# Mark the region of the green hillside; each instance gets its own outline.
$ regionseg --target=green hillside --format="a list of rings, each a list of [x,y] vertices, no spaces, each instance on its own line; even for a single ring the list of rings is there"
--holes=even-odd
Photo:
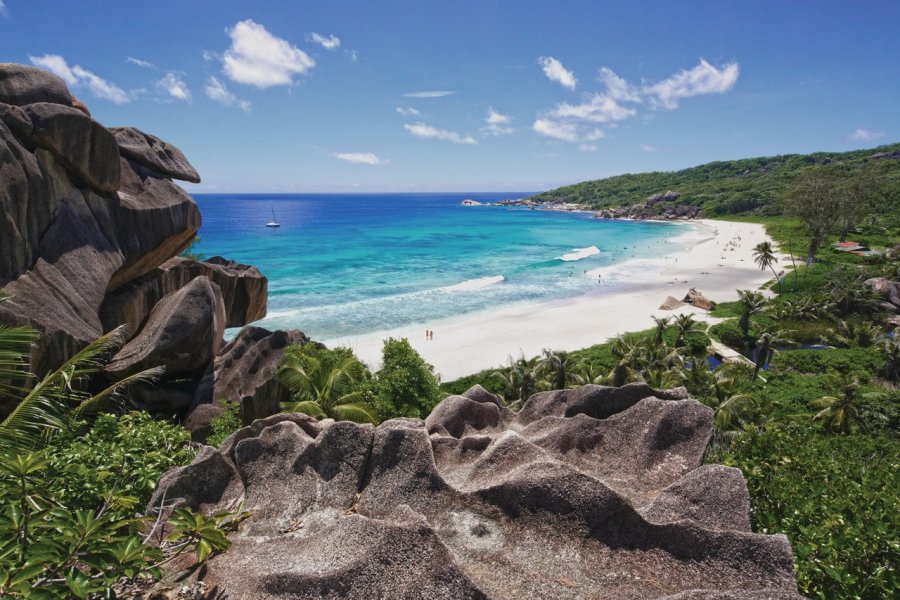
[[[626,174],[563,187],[533,196],[532,200],[539,203],[562,202],[585,204],[597,209],[643,204],[648,197],[671,190],[680,193],[677,204],[699,206],[703,216],[717,216],[731,214],[752,214],[769,215],[782,213],[781,203],[797,176],[813,168],[849,174],[864,172],[872,176],[882,190],[900,190],[900,142],[875,148],[842,153],[822,152],[805,155],[796,154],[713,162],[679,171]],[[666,201],[653,207],[660,214],[666,207]],[[897,211],[896,195],[893,202],[886,202],[889,208]],[[878,159],[872,155],[888,155]]]

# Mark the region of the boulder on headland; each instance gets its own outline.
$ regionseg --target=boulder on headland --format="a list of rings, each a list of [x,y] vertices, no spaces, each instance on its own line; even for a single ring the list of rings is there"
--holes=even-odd
[[[48,102],[72,107],[72,97],[64,81],[56,75],[32,66],[12,63],[0,63],[0,102],[18,106],[30,104]]]
[[[701,463],[713,429],[713,410],[685,397],[684,390],[665,392],[642,386],[611,388],[591,387],[532,397],[518,414],[500,406],[496,397],[480,389],[444,399],[424,422],[416,419],[392,419],[376,427],[281,413],[255,422],[228,437],[218,450],[204,448],[192,465],[169,471],[160,481],[147,509],[165,519],[177,505],[212,513],[241,499],[251,515],[231,537],[231,546],[196,570],[184,562],[168,571],[156,590],[202,583],[224,596],[255,599],[340,597],[347,598],[699,598],[799,598],[793,571],[793,556],[786,536],[752,534],[749,525],[749,495],[739,470]]]
[[[141,331],[119,350],[106,367],[105,372],[114,379],[130,375],[145,369],[162,366],[166,368],[166,376],[200,374],[211,363],[219,349],[225,326],[224,308],[219,287],[203,276],[194,279],[181,289],[165,297],[154,307]]]
[[[197,172],[178,148],[152,135],[143,132],[133,127],[119,127],[109,129],[115,137],[122,155],[164,176],[199,184],[200,178]]]

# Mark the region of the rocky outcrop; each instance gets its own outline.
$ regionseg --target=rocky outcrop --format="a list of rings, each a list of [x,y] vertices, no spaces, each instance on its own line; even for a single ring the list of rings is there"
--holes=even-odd
[[[867,279],[864,283],[878,294],[881,298],[880,307],[884,310],[895,313],[900,313],[900,282],[894,281],[883,277]]]
[[[496,397],[479,388],[443,400],[426,420],[393,419],[376,427],[283,414],[259,420],[231,435],[218,450],[204,448],[192,465],[171,471],[161,478],[149,507],[152,513],[164,504],[162,518],[180,504],[211,513],[241,499],[252,515],[231,538],[232,546],[197,570],[185,562],[171,567],[160,586],[182,586],[199,580],[220,595],[237,598],[576,598],[798,598],[790,545],[784,536],[757,535],[750,531],[748,491],[739,470],[700,463],[713,430],[713,410],[685,397],[684,391],[660,392],[642,385],[616,389],[594,386],[533,396],[518,414],[504,408]]]
[[[197,172],[179,149],[154,136],[143,132],[133,127],[120,127],[110,129],[118,144],[122,156],[132,160],[164,176],[199,184],[200,178]]]
[[[266,317],[267,279],[254,267],[215,257],[202,261],[174,256],[149,273],[124,285],[106,296],[100,314],[104,327],[109,329],[125,323],[131,331],[137,331],[149,313],[150,309],[166,295],[183,287],[196,277],[204,276],[220,287],[225,305],[226,327],[237,327]]]
[[[224,310],[219,287],[204,277],[198,277],[179,290],[165,297],[154,307],[141,331],[123,347],[110,361],[104,370],[115,380],[152,367],[165,366],[167,376],[182,375],[199,375],[213,360],[220,346],[224,330]]]
[[[257,269],[217,257],[204,263],[173,257],[193,241],[202,219],[195,203],[171,178],[200,181],[196,171],[178,149],[156,137],[133,128],[107,129],[91,118],[89,109],[73,98],[60,78],[31,67],[0,63],[0,288],[12,298],[0,304],[0,324],[30,325],[41,334],[31,353],[31,368],[39,377],[60,365],[93,340],[120,325],[127,324],[130,340],[116,355],[105,373],[110,380],[152,367],[165,367],[166,375],[154,386],[136,386],[131,390],[133,404],[163,416],[182,415],[196,405],[197,390],[220,349],[225,327],[238,327],[265,316],[267,282]],[[12,406],[2,405],[0,411],[2,417]]]
[[[0,63],[0,101],[17,106],[46,102],[67,106],[72,106],[72,97],[64,81],[59,77],[46,71],[26,65],[11,63]]]
[[[290,392],[274,379],[274,375],[285,349],[290,345],[306,345],[311,342],[301,331],[270,331],[259,327],[249,326],[242,329],[235,338],[223,348],[198,389],[196,402],[197,406],[213,403],[239,403],[242,421],[246,424],[279,412],[281,404],[290,400]],[[199,417],[189,414],[193,429],[205,425]]]

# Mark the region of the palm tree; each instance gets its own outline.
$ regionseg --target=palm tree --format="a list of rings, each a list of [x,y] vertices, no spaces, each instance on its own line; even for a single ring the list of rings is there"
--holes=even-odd
[[[740,430],[747,418],[747,414],[754,404],[752,395],[738,392],[738,379],[723,372],[719,374],[714,378],[712,386],[712,398],[707,403],[714,411],[714,422],[718,431],[722,433],[731,433]]]
[[[335,353],[330,361],[319,349],[311,348],[297,354],[286,354],[276,372],[276,380],[293,393],[292,401],[283,405],[283,409],[290,412],[301,412],[314,417],[325,417],[362,423],[376,423],[376,419],[367,407],[362,404],[363,394],[358,385],[364,376],[365,368],[352,354]]]
[[[746,339],[749,335],[750,319],[755,314],[761,312],[766,303],[766,299],[760,293],[749,290],[737,290],[742,311],[739,321],[739,325]]]
[[[776,281],[779,285],[779,291],[781,288],[778,276],[773,266],[778,260],[774,253],[771,243],[767,240],[756,245],[753,252],[754,261],[762,271],[769,267],[772,271]]]
[[[688,333],[697,332],[703,332],[702,324],[694,320],[693,316],[689,314],[680,314],[675,317],[673,324],[677,333],[675,343],[675,348],[683,347],[685,344],[685,337]]]
[[[542,357],[537,367],[537,371],[539,375],[547,374],[552,377],[551,383],[554,389],[566,389],[571,373],[573,358],[568,352],[562,351],[554,351],[550,349],[544,349],[542,352]]]
[[[493,372],[491,376],[503,383],[505,399],[512,401],[526,401],[537,389],[537,379],[535,375],[535,370],[522,354],[519,359],[515,360],[509,355],[507,367]]]
[[[592,384],[599,385],[605,383],[607,377],[600,369],[599,363],[589,361],[588,359],[584,359],[577,365],[577,369],[572,375],[573,380],[576,385],[583,385]]]
[[[849,433],[854,423],[865,429],[866,423],[866,417],[882,416],[871,411],[867,411],[862,404],[861,399],[880,397],[879,393],[860,393],[861,386],[858,380],[847,382],[832,376],[832,386],[840,391],[838,395],[820,397],[812,402],[813,406],[822,409],[812,417],[817,420],[824,420],[826,426],[829,430],[842,433]]]
[[[31,345],[37,333],[29,328],[0,326],[0,390],[6,397],[21,398],[13,409],[0,423],[0,450],[14,453],[31,451],[44,447],[52,434],[66,427],[69,417],[81,418],[91,416],[105,407],[128,385],[143,381],[152,381],[164,372],[162,367],[145,370],[113,383],[98,393],[92,394],[84,390],[95,375],[99,374],[108,359],[125,341],[126,327],[120,327],[102,336],[85,347],[59,367],[38,381],[24,370]]]
[[[640,343],[629,337],[619,336],[613,340],[610,350],[613,356],[617,359],[617,363],[613,368],[607,378],[611,385],[617,387],[622,386],[637,379],[633,365],[636,357],[639,353],[641,349]]]
[[[880,349],[883,358],[885,362],[883,369],[883,374],[888,380],[895,381],[900,381],[900,338],[895,337],[894,339],[889,338],[885,339]]]
[[[655,324],[655,341],[658,345],[662,343],[664,334],[670,323],[671,317],[659,317],[651,316]]]
[[[755,380],[762,367],[768,363],[777,350],[777,346],[793,344],[794,342],[787,337],[789,333],[783,330],[776,330],[762,333],[756,344],[756,358],[753,376]]]

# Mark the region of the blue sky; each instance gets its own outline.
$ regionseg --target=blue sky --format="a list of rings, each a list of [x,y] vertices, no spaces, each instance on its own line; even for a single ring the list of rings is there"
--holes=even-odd
[[[204,180],[190,191],[534,191],[619,173],[676,169],[715,160],[774,154],[867,147],[900,140],[900,60],[896,53],[900,1],[723,1],[647,2],[555,1],[395,1],[249,2],[214,1],[118,3],[95,1],[0,0],[0,60],[40,65],[58,72],[105,126],[132,125],[174,143],[186,153]]]

